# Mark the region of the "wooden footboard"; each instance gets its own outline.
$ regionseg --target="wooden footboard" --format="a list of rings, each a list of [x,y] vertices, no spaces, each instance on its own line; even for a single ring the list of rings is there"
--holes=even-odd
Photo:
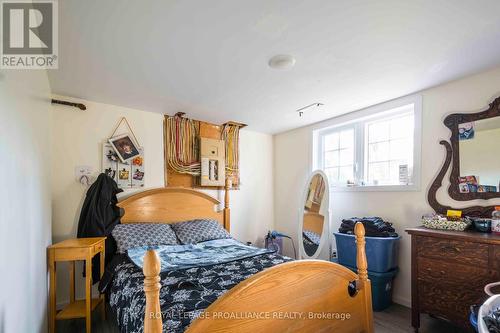
[[[258,273],[237,285],[209,306],[201,316],[193,322],[186,331],[190,333],[209,332],[359,332],[373,333],[373,324],[370,281],[368,279],[365,249],[364,228],[360,222],[355,228],[357,247],[357,275],[343,266],[326,261],[314,260],[301,260],[278,265]],[[154,251],[149,251],[144,262],[146,306],[144,333],[160,333],[162,328],[162,320],[159,307],[159,260]]]

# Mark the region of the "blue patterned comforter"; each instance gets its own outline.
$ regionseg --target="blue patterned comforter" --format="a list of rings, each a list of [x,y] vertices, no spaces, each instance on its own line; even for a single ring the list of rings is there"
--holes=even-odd
[[[273,253],[265,253],[250,257],[207,266],[201,266],[184,269],[168,270],[160,274],[161,281],[160,302],[163,318],[163,332],[178,333],[184,332],[191,322],[195,319],[215,300],[242,281],[267,268],[292,260],[293,259]],[[145,296],[143,290],[143,281],[144,277],[141,269],[136,265],[125,255],[114,257],[116,264],[111,268],[107,268],[112,274],[110,281],[105,290],[108,294],[110,306],[115,316],[121,332],[126,333],[142,333],[145,307]]]
[[[196,267],[207,266],[234,261],[272,252],[272,250],[264,249],[245,245],[233,239],[217,239],[196,244],[180,245],[166,245],[151,247],[139,247],[131,249],[127,251],[129,257],[138,267],[143,268],[143,260],[146,252],[150,249],[154,249],[157,253],[161,261],[161,272]]]

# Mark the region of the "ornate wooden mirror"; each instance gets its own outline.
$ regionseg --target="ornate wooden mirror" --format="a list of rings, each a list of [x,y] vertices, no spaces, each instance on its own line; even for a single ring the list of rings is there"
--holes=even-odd
[[[475,113],[457,113],[446,116],[443,124],[451,130],[450,143],[444,140],[439,143],[446,148],[446,158],[443,167],[432,184],[428,194],[429,203],[438,213],[445,214],[447,209],[453,209],[452,207],[441,205],[436,198],[436,194],[451,164],[450,185],[447,190],[451,198],[458,201],[465,201],[481,199],[486,200],[494,198],[500,198],[500,96],[490,104],[488,109]],[[493,210],[495,206],[473,206],[468,208],[461,208],[464,214],[471,216],[489,216]]]

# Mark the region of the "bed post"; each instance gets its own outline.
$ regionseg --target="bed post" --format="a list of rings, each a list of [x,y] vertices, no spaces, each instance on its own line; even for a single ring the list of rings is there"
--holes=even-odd
[[[364,299],[365,313],[367,314],[367,318],[365,318],[365,325],[368,332],[373,332],[373,320],[371,292],[371,286],[370,282],[368,278],[367,263],[365,245],[365,228],[361,222],[357,222],[355,226],[355,232],[357,252],[357,260],[356,262],[359,279],[359,283],[358,290],[360,290]]]
[[[223,215],[224,223],[224,227],[229,233],[230,231],[230,216],[229,199],[230,181],[229,177],[226,177],[225,182],[225,189],[224,204]]]
[[[365,230],[363,224],[359,221],[355,226],[356,243],[357,249],[357,270],[359,277],[361,281],[365,281],[368,279],[367,266],[366,252],[365,247],[365,240],[364,238],[365,234]]]
[[[148,250],[144,258],[143,271],[145,276],[144,281],[144,290],[146,297],[146,304],[144,322],[144,333],[162,333],[162,316],[159,298],[159,292],[161,287],[160,278],[161,263],[158,256],[154,250]]]

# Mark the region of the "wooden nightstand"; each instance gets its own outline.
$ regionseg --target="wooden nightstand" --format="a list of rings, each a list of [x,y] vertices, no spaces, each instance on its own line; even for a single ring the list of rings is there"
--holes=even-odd
[[[100,277],[104,272],[105,246],[105,241],[106,237],[98,237],[94,238],[82,238],[66,240],[52,245],[48,247],[48,261],[50,276],[50,282],[49,301],[50,305],[49,312],[49,333],[55,333],[55,321],[61,319],[86,318],[86,332],[91,333],[91,312],[102,302],[102,306],[103,316],[105,316],[105,307],[104,294],[95,299],[91,299],[92,275],[92,259],[96,254],[100,253]],[[70,287],[70,304],[60,311],[56,312],[56,261],[69,261]],[[75,300],[75,260],[85,260],[86,274],[85,282],[86,298],[83,300]]]

